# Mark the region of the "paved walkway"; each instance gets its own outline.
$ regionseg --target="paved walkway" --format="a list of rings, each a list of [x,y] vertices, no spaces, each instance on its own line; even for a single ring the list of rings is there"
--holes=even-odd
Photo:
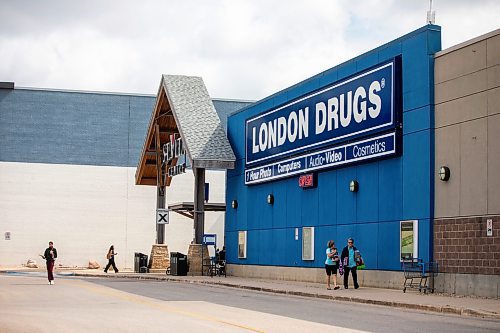
[[[149,280],[162,280],[201,284],[206,284],[283,294],[307,297],[381,305],[459,315],[500,319],[500,299],[487,299],[472,297],[463,297],[438,294],[422,294],[417,291],[408,291],[404,293],[400,290],[362,287],[356,290],[352,289],[327,290],[324,284],[289,281],[233,277],[181,276],[172,276],[164,274],[156,274],[152,273],[142,274],[130,272],[110,273],[94,270],[70,270],[66,271],[59,271],[58,274],[65,274],[78,276],[120,278],[131,278]]]

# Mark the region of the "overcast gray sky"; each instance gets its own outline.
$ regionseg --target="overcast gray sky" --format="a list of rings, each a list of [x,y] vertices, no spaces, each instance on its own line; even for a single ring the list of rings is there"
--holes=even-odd
[[[0,0],[0,81],[15,81],[15,86],[156,94],[161,73],[202,76],[212,97],[242,99],[260,99],[389,41],[425,25],[430,0],[302,0],[172,0],[154,1],[102,0],[68,1]],[[434,0],[436,23],[442,27],[442,39],[443,49],[499,28],[500,0]]]

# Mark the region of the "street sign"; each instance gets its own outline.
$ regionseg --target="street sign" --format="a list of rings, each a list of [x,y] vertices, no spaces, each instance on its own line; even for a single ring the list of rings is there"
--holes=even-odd
[[[492,219],[487,219],[487,236],[493,236],[493,226]]]
[[[167,209],[157,209],[156,220],[157,224],[169,224],[169,210]]]

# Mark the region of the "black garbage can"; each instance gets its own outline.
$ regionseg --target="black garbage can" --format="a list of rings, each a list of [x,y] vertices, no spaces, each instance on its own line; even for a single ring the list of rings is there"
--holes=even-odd
[[[171,275],[180,276],[186,276],[187,274],[188,269],[187,260],[187,255],[177,252],[171,252],[170,257],[170,273]]]
[[[142,253],[135,252],[134,259],[134,272],[137,273],[147,273],[148,271],[148,256]]]

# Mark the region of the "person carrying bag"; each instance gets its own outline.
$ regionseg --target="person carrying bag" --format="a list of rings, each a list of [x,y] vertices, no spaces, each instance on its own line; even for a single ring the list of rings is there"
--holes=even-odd
[[[117,268],[115,263],[114,256],[118,254],[114,252],[114,247],[112,244],[110,248],[108,251],[106,258],[108,259],[108,263],[104,270],[104,271],[106,274],[110,266],[112,266],[116,274],[117,273],[119,272]]]

